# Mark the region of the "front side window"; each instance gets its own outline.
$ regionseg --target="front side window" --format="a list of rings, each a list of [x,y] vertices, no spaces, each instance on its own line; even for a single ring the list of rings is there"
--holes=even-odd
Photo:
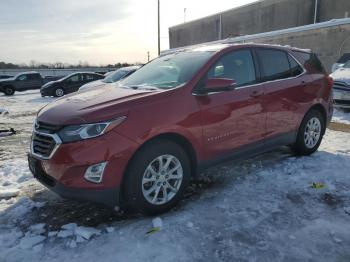
[[[22,81],[26,81],[28,78],[28,76],[26,75],[21,75],[17,77],[17,80]]]
[[[269,81],[283,79],[290,77],[290,67],[288,57],[286,52],[278,50],[262,49],[257,49],[257,54],[259,58],[262,74],[262,81]]]
[[[181,52],[162,56],[152,61],[121,81],[119,85],[133,88],[152,87],[163,89],[170,89],[178,87],[190,81],[198,70],[206,63],[213,54],[211,51],[189,51],[185,52]]]
[[[80,80],[80,76],[81,75],[77,74],[75,75],[74,75],[68,78],[67,79],[68,82],[79,82]]]
[[[255,83],[256,81],[256,77],[253,59],[252,55],[250,50],[242,50],[238,51],[235,51],[225,55],[221,58],[215,64],[209,71],[207,77],[208,79],[217,78],[224,78],[231,79],[235,80],[237,86],[243,86]]]

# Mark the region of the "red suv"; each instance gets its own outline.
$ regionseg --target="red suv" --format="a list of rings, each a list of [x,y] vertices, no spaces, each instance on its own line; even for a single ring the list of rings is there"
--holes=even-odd
[[[152,61],[121,82],[98,89],[89,90],[59,99],[40,110],[35,123],[29,157],[29,166],[35,177],[46,186],[66,198],[88,200],[105,204],[113,207],[117,206],[148,213],[158,213],[169,209],[180,199],[189,181],[205,168],[222,161],[255,155],[288,144],[298,155],[309,155],[318,149],[332,114],[332,80],[325,72],[316,55],[306,50],[277,46],[246,44],[219,44],[191,48],[170,52]]]

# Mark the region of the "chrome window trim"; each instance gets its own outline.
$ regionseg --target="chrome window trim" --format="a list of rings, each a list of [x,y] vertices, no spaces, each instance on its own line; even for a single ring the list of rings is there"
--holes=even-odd
[[[33,134],[38,134],[43,136],[47,136],[53,138],[55,142],[55,144],[54,148],[48,157],[43,156],[34,152],[33,143],[33,135],[31,139],[30,151],[32,155],[37,157],[38,158],[42,160],[48,160],[52,158],[52,157],[55,153],[59,147],[62,143],[62,141],[57,134],[51,134],[39,132],[35,130],[35,127],[33,130]]]

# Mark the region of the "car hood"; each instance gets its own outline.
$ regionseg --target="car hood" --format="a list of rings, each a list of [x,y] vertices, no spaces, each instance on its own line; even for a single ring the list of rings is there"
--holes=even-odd
[[[45,88],[53,85],[53,84],[61,82],[61,80],[56,80],[54,81],[50,81],[43,85],[42,88]]]
[[[11,78],[1,79],[0,78],[0,83],[9,82],[9,81],[13,81],[14,79],[12,76]]]
[[[337,82],[342,82],[348,84],[346,85],[350,85],[350,68],[340,68],[330,75],[336,83]]]
[[[107,85],[103,88],[95,89],[90,90],[90,89],[63,97],[49,104],[40,110],[38,114],[38,120],[49,124],[58,125],[66,125],[88,123],[93,123],[111,120],[120,116],[127,115],[132,103],[139,103],[139,100],[157,93],[162,92],[157,90],[141,90],[122,87],[118,87],[115,85]]]

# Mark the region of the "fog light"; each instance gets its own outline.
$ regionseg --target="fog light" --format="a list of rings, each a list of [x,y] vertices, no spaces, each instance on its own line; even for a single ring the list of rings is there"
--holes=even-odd
[[[108,162],[104,162],[96,164],[95,164],[88,167],[84,175],[84,178],[89,181],[95,183],[101,183],[103,176],[104,170],[107,163]]]

